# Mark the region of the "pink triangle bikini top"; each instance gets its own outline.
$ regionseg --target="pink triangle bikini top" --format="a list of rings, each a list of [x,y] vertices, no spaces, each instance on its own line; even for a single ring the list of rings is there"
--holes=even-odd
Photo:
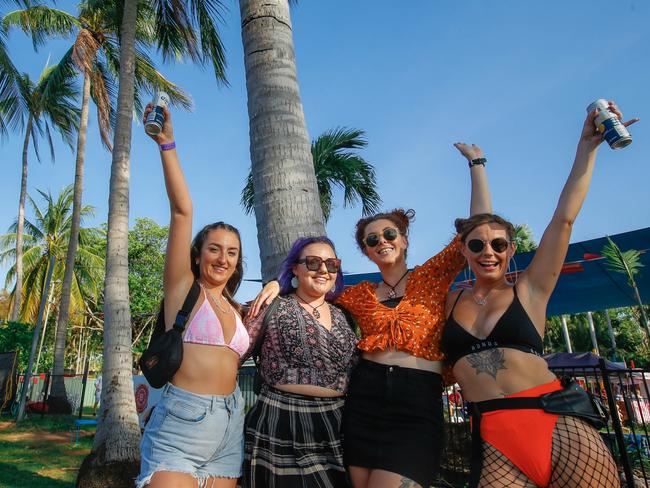
[[[238,314],[234,311],[236,326],[235,331],[232,338],[228,344],[225,341],[222,324],[208,300],[203,289],[204,296],[204,300],[186,328],[183,341],[187,343],[221,346],[225,346],[237,353],[240,357],[246,352],[249,346],[249,336]]]

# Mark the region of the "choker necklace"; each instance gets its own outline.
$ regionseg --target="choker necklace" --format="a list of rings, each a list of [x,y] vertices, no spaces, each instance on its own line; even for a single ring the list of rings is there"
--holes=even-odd
[[[230,312],[235,312],[231,304],[227,301],[226,300],[227,305],[228,303],[229,309],[225,310],[220,306],[218,302],[209,290],[204,287],[201,283],[199,283],[201,287],[205,292],[210,299],[210,300],[222,313],[226,314]],[[223,295],[221,295],[221,299],[224,300]]]
[[[395,289],[406,276],[409,272],[408,268],[407,270],[395,284],[396,285],[391,285],[388,283],[382,278],[383,283],[389,288],[390,288],[387,293],[387,297],[390,299],[396,298],[397,294]]]
[[[312,315],[313,315],[315,319],[320,319],[320,312],[317,310],[326,303],[326,302],[325,298],[322,303],[315,307],[306,301],[301,297],[297,293],[294,293],[297,298],[306,305],[312,308]]]

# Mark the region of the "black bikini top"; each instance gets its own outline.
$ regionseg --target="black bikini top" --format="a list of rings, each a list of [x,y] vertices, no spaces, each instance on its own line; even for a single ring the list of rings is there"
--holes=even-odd
[[[464,290],[459,293],[444,327],[441,339],[441,347],[450,362],[454,364],[463,357],[470,354],[494,348],[510,348],[541,356],[543,352],[543,341],[533,323],[518,299],[516,287],[513,287],[514,297],[510,305],[499,319],[486,339],[480,339],[470,333],[454,319],[454,310]]]

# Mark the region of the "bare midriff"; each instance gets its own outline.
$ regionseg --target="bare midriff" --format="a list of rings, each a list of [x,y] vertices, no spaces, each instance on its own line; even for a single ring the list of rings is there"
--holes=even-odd
[[[338,397],[343,396],[343,393],[339,391],[314,385],[283,384],[275,384],[273,387],[279,390],[300,395],[316,397]]]
[[[171,383],[178,387],[200,395],[228,395],[235,390],[239,365],[239,355],[228,347],[188,343],[183,343],[183,360],[179,369],[172,379]]]
[[[367,360],[386,365],[392,365],[406,368],[417,369],[442,374],[442,362],[429,360],[419,357],[414,356],[406,352],[394,350],[387,350],[378,352],[363,352],[362,357]]]
[[[478,371],[468,360],[469,355],[459,359],[453,367],[453,372],[457,381],[461,386],[464,399],[472,402],[476,402],[503,397],[509,395],[553,381],[557,378],[548,368],[546,361],[541,357],[514,349],[499,348],[503,353],[503,360],[500,366],[492,369],[492,373],[496,373],[495,377],[490,372]]]

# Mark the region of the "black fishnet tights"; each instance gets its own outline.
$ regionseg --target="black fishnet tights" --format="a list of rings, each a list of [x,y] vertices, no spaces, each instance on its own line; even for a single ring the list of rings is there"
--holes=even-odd
[[[595,429],[579,419],[566,416],[560,416],[553,433],[552,454],[552,470],[549,488],[619,488],[620,482],[616,466],[610,452]],[[484,459],[479,488],[529,487],[533,488],[537,486],[506,457],[485,441],[482,446]]]

